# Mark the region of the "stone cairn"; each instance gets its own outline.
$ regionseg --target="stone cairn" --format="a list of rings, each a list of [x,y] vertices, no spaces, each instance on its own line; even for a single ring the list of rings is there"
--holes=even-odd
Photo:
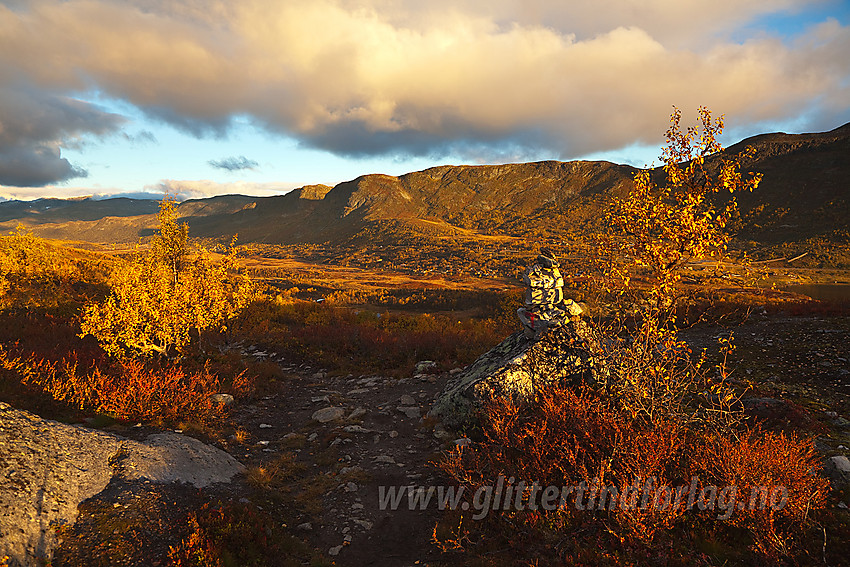
[[[563,282],[558,263],[551,251],[543,249],[535,261],[525,272],[523,278],[526,285],[525,304],[517,312],[523,328],[483,355],[449,382],[434,404],[430,415],[441,420],[446,427],[457,429],[475,426],[480,400],[494,396],[508,396],[518,400],[533,399],[536,392],[560,384],[597,383],[604,382],[605,370],[600,364],[599,342],[590,326],[582,318],[588,311],[585,305],[563,297]]]
[[[523,280],[526,286],[525,295],[525,306],[518,309],[517,313],[527,338],[538,339],[550,328],[560,327],[568,321],[579,318],[587,312],[586,306],[571,299],[565,300],[563,290],[564,281],[560,271],[560,266],[552,251],[543,248],[534,263],[524,271]]]

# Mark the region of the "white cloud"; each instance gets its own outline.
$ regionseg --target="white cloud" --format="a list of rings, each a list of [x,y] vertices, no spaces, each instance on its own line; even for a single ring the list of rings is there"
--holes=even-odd
[[[645,0],[602,0],[557,3],[544,0],[436,0],[432,2],[297,0],[185,1],[36,0],[13,9],[0,6],[0,80],[21,82],[58,92],[96,88],[198,135],[225,133],[233,115],[249,115],[268,129],[294,136],[304,144],[344,155],[467,153],[481,147],[493,154],[540,151],[566,158],[659,140],[673,104],[691,113],[700,104],[726,115],[729,124],[775,122],[808,114],[821,123],[849,119],[850,29],[833,21],[814,28],[795,40],[760,35],[742,43],[728,38],[761,15],[799,10],[818,2],[802,0]]]
[[[271,196],[284,194],[296,188],[296,184],[288,183],[256,183],[241,181],[225,183],[221,183],[208,180],[162,180],[158,184],[145,187],[145,191],[149,193],[163,196],[168,195],[180,200],[205,198],[220,195],[235,194],[251,196]]]
[[[255,183],[243,181],[220,183],[209,180],[172,180],[168,179],[145,187],[140,191],[129,193],[122,189],[116,188],[109,189],[80,186],[69,187],[58,185],[23,187],[0,187],[0,200],[31,200],[41,198],[67,198],[90,197],[97,199],[116,197],[126,197],[161,200],[167,194],[179,200],[213,197],[219,195],[235,194],[251,196],[268,196],[281,195],[301,186],[300,184],[284,182],[264,183]]]

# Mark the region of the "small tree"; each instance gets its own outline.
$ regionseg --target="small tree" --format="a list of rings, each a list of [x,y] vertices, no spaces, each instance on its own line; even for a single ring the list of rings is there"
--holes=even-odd
[[[176,206],[172,200],[164,199],[160,206],[159,217],[160,228],[152,243],[150,252],[118,266],[111,275],[109,282],[111,293],[103,303],[91,303],[84,307],[81,336],[92,334],[110,355],[124,356],[136,353],[144,355],[159,354],[169,356],[182,350],[204,330],[225,330],[227,322],[238,314],[255,296],[255,286],[247,276],[237,270],[232,252],[215,264],[203,250],[191,257],[188,248],[188,226],[177,222]]]
[[[666,182],[659,185],[653,181],[653,172],[646,168],[635,174],[635,189],[624,198],[614,200],[606,212],[605,221],[612,231],[605,233],[600,258],[604,263],[603,277],[607,288],[629,289],[637,270],[644,269],[650,273],[649,292],[653,299],[669,305],[676,293],[676,285],[681,281],[681,269],[689,262],[723,256],[731,236],[726,228],[737,213],[737,192],[755,190],[763,177],[760,173],[741,174],[741,160],[755,154],[751,146],[738,156],[724,156],[717,138],[723,131],[723,117],[713,120],[710,111],[704,107],[697,109],[701,126],[681,129],[681,111],[674,107],[661,158]]]
[[[612,370],[612,388],[629,410],[652,420],[672,416],[696,415],[695,408],[685,409],[702,392],[712,388],[711,421],[700,418],[700,422],[722,427],[736,419],[728,410],[736,398],[726,386],[711,384],[701,358],[693,360],[688,346],[678,335],[676,308],[681,292],[682,271],[687,263],[712,258],[719,260],[725,256],[731,236],[728,226],[737,213],[737,194],[754,190],[763,178],[760,173],[741,173],[741,161],[755,154],[752,146],[735,156],[724,155],[718,139],[723,129],[723,116],[714,119],[706,107],[698,108],[699,125],[681,128],[681,110],[674,108],[661,157],[663,164],[660,172],[644,168],[636,173],[634,190],[622,198],[613,200],[605,213],[605,222],[611,229],[602,235],[596,260],[600,266],[597,288],[624,296],[632,305],[623,305],[605,333],[619,342],[621,348],[611,350],[609,364]],[[625,326],[625,311],[635,316],[639,324],[625,334],[617,330]],[[731,338],[721,345],[727,354],[732,347]]]

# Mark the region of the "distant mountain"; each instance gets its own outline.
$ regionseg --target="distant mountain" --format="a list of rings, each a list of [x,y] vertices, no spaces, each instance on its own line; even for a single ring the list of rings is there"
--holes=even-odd
[[[601,211],[613,195],[625,195],[632,187],[636,168],[599,161],[544,162],[486,166],[441,166],[396,177],[387,175],[368,175],[331,187],[320,185],[307,186],[281,196],[259,198],[234,195],[184,201],[178,210],[196,237],[226,238],[238,232],[240,241],[279,244],[322,243],[355,243],[360,239],[390,243],[401,234],[414,234],[426,238],[475,238],[477,234],[512,236],[553,235],[600,230]],[[756,156],[744,164],[745,170],[763,172],[764,178],[756,192],[740,196],[742,217],[740,238],[772,245],[815,238],[847,240],[850,215],[850,123],[830,132],[811,134],[766,134],[749,138],[725,150],[735,154],[748,145],[755,146]],[[156,202],[121,198],[96,201],[43,199],[29,202],[13,201],[0,203],[0,226],[13,227],[18,222],[32,226],[43,236],[102,243],[131,242],[150,234],[155,227]]]
[[[101,219],[108,216],[117,217],[125,217],[149,214],[156,212],[158,208],[157,201],[125,198],[115,198],[103,200],[97,200],[90,198],[60,199],[45,198],[29,201],[11,200],[0,203],[0,222],[6,222],[16,220],[26,224],[60,223],[70,221],[92,221]]]

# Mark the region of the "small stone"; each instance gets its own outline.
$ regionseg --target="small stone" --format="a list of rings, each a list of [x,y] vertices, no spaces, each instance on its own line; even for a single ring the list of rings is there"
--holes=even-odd
[[[297,527],[298,530],[307,531],[311,531],[313,528],[311,523],[307,522],[300,524]]]
[[[355,420],[360,418],[366,415],[367,411],[363,408],[362,407],[358,407],[349,415],[348,419],[351,420]]]
[[[362,510],[364,507],[365,506],[361,503],[356,503],[352,505],[352,510]],[[357,520],[355,520],[355,522],[356,524]]]
[[[313,397],[311,398],[311,402],[316,403],[329,403],[329,398],[326,394],[325,396]]]
[[[370,522],[366,520],[354,519],[353,522],[360,527],[367,531],[371,530],[373,526],[374,525]]]
[[[400,397],[400,401],[401,405],[406,406],[412,406],[416,405],[416,403],[415,399],[411,396],[407,394],[405,394]]]
[[[455,444],[459,447],[464,447],[468,446],[472,443],[471,439],[464,437],[455,440]]]
[[[273,426],[269,424],[263,423],[262,422],[259,426],[260,429],[268,429],[273,428]]]
[[[437,439],[441,441],[445,441],[451,439],[452,437],[451,433],[450,433],[445,430],[439,430],[435,429],[433,436]]]
[[[394,438],[398,437],[398,432],[394,430],[392,431],[390,431],[389,436],[390,438]]]
[[[850,475],[850,460],[844,455],[830,457],[830,461],[837,471],[845,475]]]
[[[341,419],[345,414],[345,410],[340,407],[329,407],[317,411],[312,414],[312,419],[321,423],[325,423]]]
[[[395,460],[392,456],[386,455],[380,455],[373,459],[375,463],[380,463],[395,464]]]
[[[352,540],[352,536],[349,534],[348,534],[344,536],[344,542],[348,544],[350,544]]]
[[[421,415],[421,409],[417,406],[401,406],[396,408],[396,409],[402,413],[407,417],[411,419],[419,418]]]
[[[210,395],[210,400],[214,403],[221,404],[226,406],[230,405],[234,402],[234,398],[231,394],[223,393],[218,393]]]
[[[355,492],[358,490],[358,486],[356,483],[352,482],[348,482],[345,486],[345,491],[348,492]]]
[[[316,440],[318,437],[318,433],[314,433],[311,433],[309,437],[307,438],[308,442],[312,442]]]
[[[327,373],[322,371],[318,371],[320,372],[317,372],[312,375],[312,379],[317,380],[323,379],[327,377]]]
[[[414,374],[420,374],[426,372],[435,370],[437,367],[437,363],[433,361],[428,360],[424,360],[419,362],[416,364]]]
[[[366,429],[359,425],[351,425],[343,428],[344,431],[350,433],[369,433],[373,430]]]
[[[342,545],[338,545],[340,546],[335,546],[330,548],[328,552],[329,556],[336,556],[339,554],[343,547]]]

